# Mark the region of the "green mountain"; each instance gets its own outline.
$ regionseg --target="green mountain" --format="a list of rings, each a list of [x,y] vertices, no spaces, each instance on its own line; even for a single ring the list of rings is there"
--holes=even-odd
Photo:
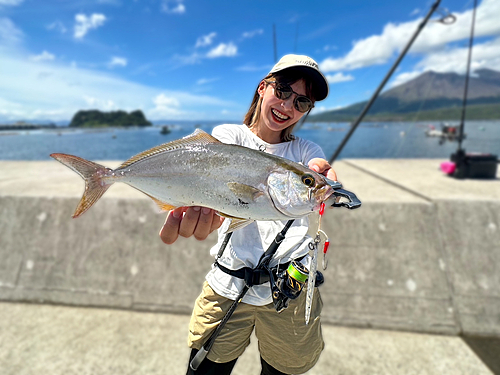
[[[437,73],[430,70],[410,81],[386,91],[377,98],[367,115],[364,121],[410,121],[433,120],[460,120],[462,112],[462,105],[465,81],[465,76],[454,73]],[[466,119],[500,119],[500,72],[488,69],[478,69],[470,78],[467,98]],[[309,117],[307,121],[316,122],[350,122],[357,118],[366,105],[367,101],[363,101],[337,110],[326,111]]]
[[[81,110],[75,114],[69,126],[72,127],[110,127],[133,126],[151,126],[152,124],[145,117],[142,111],[138,110],[128,113],[124,111],[120,111],[102,112],[98,110],[86,110],[88,111]]]

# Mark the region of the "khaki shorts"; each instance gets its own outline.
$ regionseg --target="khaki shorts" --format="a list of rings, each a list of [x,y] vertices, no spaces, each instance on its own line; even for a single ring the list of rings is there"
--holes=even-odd
[[[321,330],[320,315],[323,304],[318,289],[315,290],[313,303],[309,325],[305,325],[305,310],[306,288],[296,300],[290,300],[289,307],[278,315],[272,303],[264,306],[256,306],[240,303],[216,340],[207,358],[213,362],[222,363],[228,362],[239,357],[250,343],[250,337],[254,327],[260,353],[264,360],[279,371],[289,374],[298,374],[306,372],[315,365],[324,347]],[[196,300],[189,327],[188,343],[191,348],[200,349],[221,320],[233,301],[219,295],[205,281],[202,292]]]

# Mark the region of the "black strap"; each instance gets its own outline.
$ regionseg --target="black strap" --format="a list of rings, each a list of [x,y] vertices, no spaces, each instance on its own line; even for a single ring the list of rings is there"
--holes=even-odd
[[[237,278],[245,280],[245,284],[249,287],[251,287],[254,285],[260,285],[265,283],[270,280],[269,273],[267,270],[261,269],[254,269],[247,267],[241,268],[237,270],[232,270],[223,266],[216,260],[214,263],[218,268],[227,274]]]

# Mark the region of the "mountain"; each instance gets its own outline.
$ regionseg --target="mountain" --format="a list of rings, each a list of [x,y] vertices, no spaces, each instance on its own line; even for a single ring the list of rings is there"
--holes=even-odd
[[[386,91],[377,98],[366,117],[366,121],[443,120],[459,120],[461,115],[465,81],[465,76],[454,73],[439,73],[428,71],[410,81]],[[488,69],[478,69],[470,76],[467,99],[467,119],[500,119],[500,72]],[[341,109],[323,112],[309,117],[307,121],[318,122],[351,121],[358,117],[368,101],[363,101]]]

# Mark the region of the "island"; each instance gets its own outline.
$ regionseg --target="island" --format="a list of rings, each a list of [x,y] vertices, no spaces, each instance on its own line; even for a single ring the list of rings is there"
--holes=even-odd
[[[68,127],[117,127],[140,126],[152,126],[151,122],[147,120],[141,110],[136,110],[129,113],[121,110],[108,112],[102,112],[98,110],[79,110],[73,117]]]

